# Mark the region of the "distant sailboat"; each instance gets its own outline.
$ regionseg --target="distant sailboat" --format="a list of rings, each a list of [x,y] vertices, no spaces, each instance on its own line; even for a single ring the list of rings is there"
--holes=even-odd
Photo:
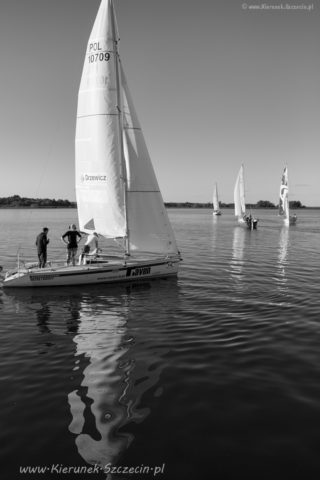
[[[118,50],[119,37],[113,4],[112,0],[102,0],[88,43],[79,92],[78,101],[76,136],[76,189],[80,230],[89,233],[95,232],[103,237],[115,240],[123,250],[121,256],[112,258],[100,255],[99,259],[85,256],[83,264],[74,266],[53,266],[41,268],[19,264],[15,270],[7,274],[3,285],[15,287],[70,285],[110,283],[165,276],[176,275],[181,260],[172,228],[165,207],[127,84]]]
[[[218,191],[217,187],[217,183],[216,182],[214,187],[213,194],[213,215],[221,215],[221,212],[219,208]]]
[[[257,227],[258,220],[252,217],[252,215],[247,215],[246,212],[245,196],[244,179],[244,168],[242,163],[236,181],[234,189],[234,200],[235,216],[238,217],[238,221],[240,225],[246,226],[250,229],[256,229]]]
[[[279,215],[283,217],[284,226],[295,225],[298,217],[295,214],[290,217],[289,206],[289,202],[288,195],[289,191],[288,180],[288,170],[287,165],[284,169],[281,180],[280,188],[279,203]]]

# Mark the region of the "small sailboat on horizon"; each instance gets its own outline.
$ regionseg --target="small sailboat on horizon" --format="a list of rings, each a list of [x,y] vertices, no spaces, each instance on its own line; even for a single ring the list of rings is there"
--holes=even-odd
[[[119,256],[110,257],[100,254],[96,259],[86,255],[78,265],[72,266],[57,263],[41,268],[20,261],[15,269],[5,274],[4,287],[32,287],[81,285],[130,281],[176,275],[181,259],[175,238],[161,194],[130,93],[118,51],[119,38],[113,0],[102,0],[88,42],[79,91],[76,128],[75,183],[80,231],[90,234],[95,232],[103,237],[114,241],[120,248]]]
[[[288,170],[287,166],[285,166],[281,179],[279,199],[279,216],[283,216],[283,222],[285,226],[295,225],[297,221],[297,217],[296,214],[290,216],[289,197],[288,199],[289,189],[288,174]]]
[[[244,178],[244,167],[242,163],[236,181],[234,189],[234,201],[235,215],[238,219],[238,223],[242,226],[245,226],[251,230],[255,229],[257,228],[258,220],[253,217],[251,213],[248,216],[246,213],[245,195]]]
[[[221,216],[221,211],[219,208],[218,192],[217,183],[215,183],[213,193],[213,215],[219,216],[220,214]]]

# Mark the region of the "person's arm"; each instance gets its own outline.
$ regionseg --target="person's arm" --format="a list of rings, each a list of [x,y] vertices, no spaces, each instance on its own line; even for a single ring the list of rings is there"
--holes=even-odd
[[[61,236],[61,240],[66,244],[68,243],[65,241],[65,238],[68,234],[68,232],[65,233],[65,234]]]

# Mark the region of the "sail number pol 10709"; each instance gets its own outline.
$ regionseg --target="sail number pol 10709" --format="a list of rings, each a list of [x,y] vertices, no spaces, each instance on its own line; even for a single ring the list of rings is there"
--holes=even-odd
[[[110,53],[108,52],[103,52],[99,42],[89,43],[89,53],[88,60],[89,58],[89,63],[93,63],[99,61],[109,61],[110,57]]]

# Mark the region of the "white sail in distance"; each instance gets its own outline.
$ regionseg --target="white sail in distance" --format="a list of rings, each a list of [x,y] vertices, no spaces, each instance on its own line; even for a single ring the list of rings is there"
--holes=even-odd
[[[279,200],[279,215],[283,216],[284,222],[285,224],[289,224],[289,211],[288,190],[288,171],[287,167],[285,167],[282,175],[280,187]]]
[[[238,219],[242,219],[245,214],[246,210],[245,202],[244,183],[244,169],[243,165],[241,165],[236,181],[234,191],[234,200],[235,216],[239,217],[238,218]]]
[[[216,182],[214,187],[213,194],[213,207],[214,211],[218,211],[219,210],[219,206],[218,195],[217,183]]]
[[[76,145],[76,185],[80,228],[85,231],[94,230],[106,237],[113,238],[124,237],[130,251],[167,254],[178,253],[176,242],[165,207],[132,100],[118,52],[118,36],[112,0],[102,0],[100,8],[88,44],[87,53],[79,93]]]

